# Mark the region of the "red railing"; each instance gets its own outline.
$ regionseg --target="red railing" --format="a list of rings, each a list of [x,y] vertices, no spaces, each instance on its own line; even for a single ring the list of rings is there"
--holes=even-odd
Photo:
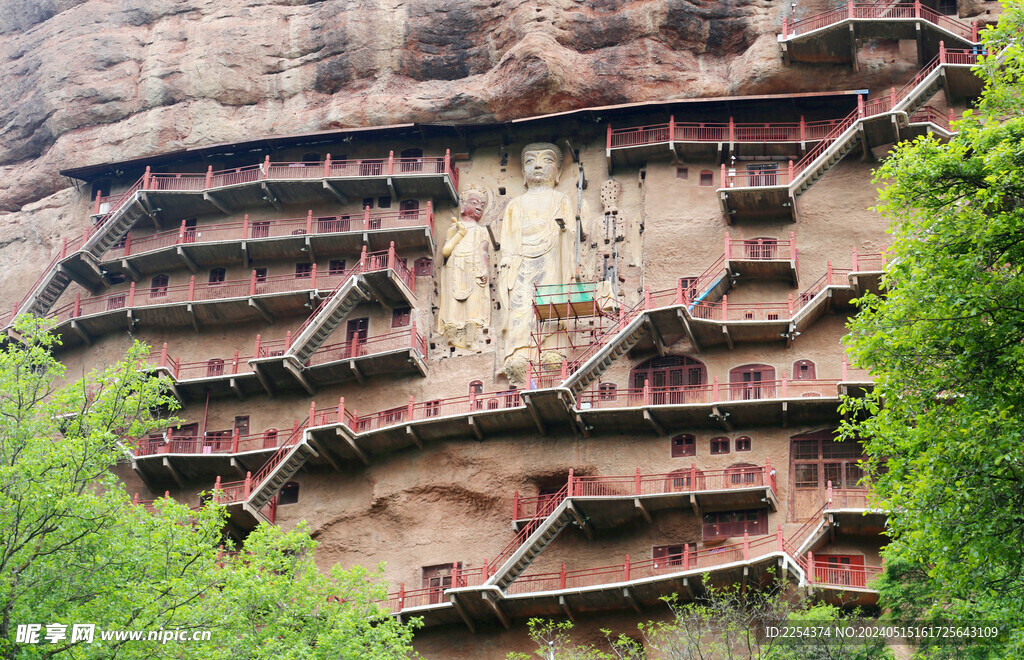
[[[334,288],[338,281],[347,278],[346,272],[336,272],[318,276],[314,267],[309,277],[299,277],[291,274],[260,277],[254,269],[248,279],[229,280],[214,282],[197,282],[192,275],[188,284],[137,289],[133,282],[127,290],[86,298],[78,297],[74,300],[52,310],[46,316],[50,318],[66,319],[118,310],[188,302],[223,300],[270,294]]]
[[[568,484],[555,493],[547,496],[543,504],[539,497],[533,507],[533,513],[514,537],[498,554],[491,564],[484,560],[484,582],[513,555],[540,526],[551,513],[567,496],[569,487],[572,482],[572,472],[571,469]],[[517,501],[514,505],[515,510],[514,515],[519,514],[518,507],[521,503]],[[519,520],[525,517],[525,513],[521,516],[516,516],[514,520]]]
[[[289,430],[269,429],[261,433],[242,435],[236,433],[232,435],[208,434],[204,437],[194,436],[176,436],[171,433],[165,439],[142,439],[137,445],[135,456],[142,456],[164,454],[231,454],[263,450],[278,449],[289,437]]]
[[[748,562],[781,551],[778,535],[772,534],[752,539],[746,534],[741,542],[717,547],[690,551],[689,544],[684,545],[684,553],[634,562],[627,555],[623,563],[584,569],[567,570],[563,564],[562,571],[521,575],[506,588],[506,594],[541,592],[611,584],[661,576],[670,573],[711,568],[734,562]]]
[[[446,416],[464,415],[493,410],[518,408],[524,405],[517,390],[474,394],[464,396],[416,402],[411,397],[408,405],[385,410],[359,417],[355,428],[356,432],[366,432],[416,420],[420,420]]]
[[[747,261],[761,261],[780,260],[797,262],[798,253],[795,241],[795,233],[791,231],[789,240],[782,240],[774,238],[739,239],[731,239],[730,234],[726,231],[725,242],[725,255],[728,260]]]
[[[613,391],[591,389],[578,395],[579,409],[627,408],[668,405],[707,404],[736,401],[768,400],[798,398],[837,398],[837,379],[791,380],[786,378],[746,383],[719,383],[716,376],[713,383],[702,385],[688,385],[617,389]]]
[[[853,249],[853,265],[852,272],[880,272],[884,271],[888,262],[887,256],[885,251],[878,253],[858,254],[856,248]]]
[[[869,566],[842,564],[825,560],[813,559],[813,573],[808,575],[808,582],[817,585],[823,585],[833,587],[843,587],[866,588],[871,582],[879,577],[884,572],[884,568],[879,566]]]
[[[300,442],[307,427],[310,417],[295,425],[291,434],[280,444],[277,451],[261,468],[254,476],[249,472],[243,481],[222,483],[218,476],[214,487],[214,491],[222,491],[217,500],[224,504],[244,501],[251,495],[284,460],[293,447]],[[315,405],[311,403],[311,417]]]
[[[183,222],[179,229],[138,236],[129,231],[123,242],[107,251],[110,259],[140,254],[172,246],[209,242],[268,238],[402,228],[425,226],[433,229],[432,203],[428,202],[427,208],[403,211],[370,212],[368,207],[361,214],[333,216],[313,216],[311,211],[306,217],[250,221],[247,214],[242,222],[220,223],[206,225],[188,226]]]
[[[671,142],[752,142],[756,143],[771,142],[803,142],[823,139],[831,130],[838,120],[804,121],[784,123],[737,123],[731,119],[726,123],[698,122],[676,122],[673,115],[667,124],[614,129],[609,125],[606,143],[608,149],[641,146]]]
[[[932,23],[965,40],[973,42],[978,42],[978,27],[976,23],[969,24],[952,17],[944,15],[918,2],[897,4],[884,2],[872,3],[857,3],[849,2],[845,6],[800,20],[785,19],[783,25],[783,39],[806,34],[812,31],[837,24],[850,19],[893,20],[923,20]]]

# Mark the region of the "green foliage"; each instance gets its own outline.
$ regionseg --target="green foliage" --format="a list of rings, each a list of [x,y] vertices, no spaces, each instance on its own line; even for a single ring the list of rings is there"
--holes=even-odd
[[[891,219],[894,238],[885,297],[864,296],[861,313],[852,321],[847,339],[855,365],[869,369],[877,382],[874,392],[864,400],[847,399],[842,409],[850,416],[841,433],[866,439],[873,488],[890,513],[891,542],[886,551],[888,566],[912,567],[935,586],[935,590],[904,590],[900,607],[911,607],[910,598],[920,598],[919,615],[953,615],[973,622],[1000,621],[1017,631],[1006,643],[1002,657],[1021,657],[1024,626],[1024,458],[1024,295],[1024,68],[1021,31],[1024,9],[1018,0],[1010,1],[997,28],[983,32],[990,54],[981,70],[989,82],[977,113],[968,113],[958,125],[959,133],[945,145],[930,136],[897,146],[877,172],[876,181],[883,183],[880,208]],[[897,597],[890,579],[889,598]]]
[[[134,504],[111,468],[127,456],[131,441],[169,423],[156,417],[157,410],[173,410],[177,404],[167,393],[167,383],[137,369],[148,349],[136,343],[121,361],[67,385],[57,386],[66,373],[50,352],[56,340],[45,322],[22,316],[14,327],[18,341],[7,340],[0,352],[0,658],[47,658],[55,655],[78,658],[398,658],[409,655],[412,628],[398,623],[373,602],[384,595],[376,575],[336,569],[326,576],[319,574],[311,556],[315,546],[304,527],[287,533],[273,527],[256,529],[238,554],[221,538],[227,514],[223,506],[211,504],[195,512],[172,500],[158,500],[152,512]],[[70,642],[73,623],[95,624],[98,630],[211,630],[208,642],[110,641]],[[66,638],[55,643],[17,644],[17,624],[67,624]]]
[[[882,640],[855,641],[830,635],[811,640],[788,640],[765,635],[768,627],[797,626],[833,629],[837,626],[846,626],[848,621],[860,613],[855,609],[849,615],[833,605],[814,603],[811,599],[800,600],[794,592],[784,590],[775,582],[765,587],[743,590],[739,586],[715,588],[709,587],[701,597],[693,602],[681,603],[675,594],[663,599],[671,615],[666,619],[637,624],[639,641],[623,634],[613,638],[611,631],[603,630],[609,650],[601,650],[592,645],[574,644],[571,637],[572,623],[533,618],[529,623],[530,637],[539,646],[533,656],[510,652],[508,660],[528,660],[529,656],[550,660],[641,660],[648,657],[678,660],[889,660],[892,656]]]

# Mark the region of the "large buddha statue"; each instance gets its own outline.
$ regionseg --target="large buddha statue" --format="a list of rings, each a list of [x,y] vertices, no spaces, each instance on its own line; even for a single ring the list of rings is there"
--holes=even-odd
[[[445,261],[441,290],[441,301],[438,319],[438,331],[443,334],[451,345],[468,350],[474,350],[481,329],[488,327],[490,320],[491,300],[489,288],[489,240],[486,228],[479,224],[487,203],[487,193],[473,186],[461,195],[461,219],[452,218],[441,253]]]
[[[523,172],[527,191],[509,202],[504,212],[500,238],[501,259],[499,264],[498,293],[504,314],[504,359],[503,370],[511,383],[525,383],[532,348],[531,335],[534,316],[532,307],[536,286],[563,284],[573,281],[577,272],[576,237],[576,215],[570,197],[554,189],[560,175],[562,155],[559,147],[550,143],[533,143],[524,147],[522,154]],[[561,356],[550,353],[540,356],[544,362],[560,361]]]

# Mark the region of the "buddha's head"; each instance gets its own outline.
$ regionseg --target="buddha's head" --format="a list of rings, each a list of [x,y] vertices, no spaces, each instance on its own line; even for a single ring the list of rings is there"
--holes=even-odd
[[[460,196],[461,214],[462,218],[475,221],[479,221],[483,214],[487,201],[487,194],[479,188],[474,186],[470,188]]]
[[[558,181],[561,169],[562,157],[561,149],[557,145],[550,143],[531,143],[524,147],[522,153],[522,160],[524,179],[528,188],[537,185],[543,187],[553,187]]]

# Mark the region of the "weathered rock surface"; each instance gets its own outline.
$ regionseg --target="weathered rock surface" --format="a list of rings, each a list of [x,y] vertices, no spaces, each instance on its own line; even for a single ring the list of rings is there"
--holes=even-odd
[[[46,213],[25,207],[69,186],[57,173],[60,168],[119,160],[182,147],[268,135],[413,121],[501,120],[593,105],[669,98],[850,88],[854,79],[847,66],[782,67],[774,37],[789,4],[757,0],[459,0],[146,0],[0,0],[0,215],[0,245],[8,244],[29,223],[46,239],[55,239],[62,196],[46,204]],[[893,57],[881,51],[870,79],[881,87],[904,80],[910,71],[885,66]],[[9,273],[0,284],[0,293],[20,296],[26,277]],[[825,9],[824,1],[815,0],[798,7],[802,17]],[[10,247],[0,248],[0,261],[11,264]]]

